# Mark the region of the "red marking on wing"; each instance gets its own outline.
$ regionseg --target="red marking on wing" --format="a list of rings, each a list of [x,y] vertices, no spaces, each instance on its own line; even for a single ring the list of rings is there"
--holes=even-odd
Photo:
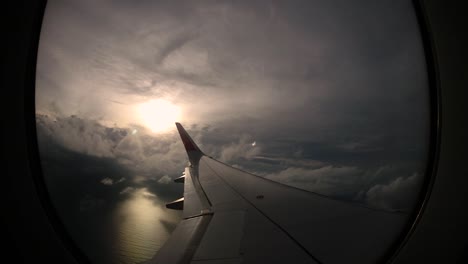
[[[187,151],[200,151],[200,150],[196,144],[193,141],[185,130],[180,123],[176,123],[180,136],[186,150]]]

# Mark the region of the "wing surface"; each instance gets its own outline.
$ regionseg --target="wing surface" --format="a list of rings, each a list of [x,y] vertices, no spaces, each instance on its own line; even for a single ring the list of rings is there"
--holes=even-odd
[[[402,230],[407,219],[406,214],[377,210],[360,205],[333,199],[272,181],[237,169],[204,155],[196,145],[182,126],[176,124],[189,157],[190,165],[185,171],[184,184],[183,219],[167,242],[149,263],[372,263],[379,262]]]

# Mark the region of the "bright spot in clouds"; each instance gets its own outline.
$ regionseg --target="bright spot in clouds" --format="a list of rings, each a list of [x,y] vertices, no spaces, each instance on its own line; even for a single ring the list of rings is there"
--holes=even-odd
[[[170,102],[166,100],[160,99],[148,101],[137,106],[137,109],[141,123],[152,131],[156,133],[165,132],[171,128],[175,127],[174,123],[177,122],[180,117],[180,108]]]
[[[255,140],[254,142],[250,144],[253,146],[257,145],[256,144],[256,141]]]

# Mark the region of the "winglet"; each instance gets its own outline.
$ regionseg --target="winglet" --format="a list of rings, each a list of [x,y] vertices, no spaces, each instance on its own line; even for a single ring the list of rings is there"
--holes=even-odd
[[[176,122],[176,126],[187,153],[190,161],[192,164],[196,164],[199,161],[200,157],[204,155],[204,154],[198,147],[180,123]]]

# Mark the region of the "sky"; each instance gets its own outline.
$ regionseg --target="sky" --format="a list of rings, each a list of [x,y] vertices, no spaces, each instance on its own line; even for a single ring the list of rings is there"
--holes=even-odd
[[[224,162],[267,178],[339,199],[357,202],[385,210],[412,212],[424,177],[429,143],[429,87],[420,33],[411,1],[248,1],[48,1],[40,38],[36,80],[36,111],[38,135],[45,177],[62,211],[71,210],[72,204],[78,213],[127,201],[130,194],[146,197],[162,208],[159,217],[169,235],[181,216],[163,209],[164,203],[182,196],[182,187],[171,181],[181,175],[188,161],[174,123],[181,122],[204,152]],[[82,187],[73,192],[63,190],[74,180]]]

